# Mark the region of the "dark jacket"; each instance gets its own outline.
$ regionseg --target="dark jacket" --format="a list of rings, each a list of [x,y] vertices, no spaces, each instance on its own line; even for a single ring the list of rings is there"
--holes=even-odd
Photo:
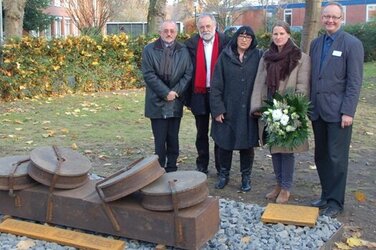
[[[193,93],[194,88],[194,84],[196,64],[196,57],[197,47],[200,35],[196,34],[185,42],[189,52],[193,66],[193,75],[191,80],[187,91],[185,95],[185,105],[190,108],[194,115],[200,115],[209,114],[210,112],[209,104],[206,101],[205,94],[199,94]],[[229,41],[231,39],[223,33],[218,32],[219,42],[218,44],[219,48],[219,55],[223,49]]]
[[[183,113],[183,104],[182,97],[192,76],[192,65],[188,51],[185,46],[186,45],[177,42],[173,55],[173,71],[169,83],[162,82],[161,61],[163,53],[163,45],[161,39],[158,40],[145,46],[142,55],[142,72],[146,84],[145,107],[145,116],[152,119],[161,118],[182,117]],[[170,91],[174,91],[180,96],[170,103],[165,99]]]
[[[339,30],[333,43],[329,50],[320,71],[320,63],[324,39],[324,35],[319,37],[312,41],[310,48],[311,62],[311,100],[313,108],[311,115],[311,120],[317,120],[319,116],[326,122],[340,122],[342,114],[345,114],[354,117],[359,97],[361,86],[363,79],[363,73],[364,51],[362,43],[355,37],[341,30]]]
[[[250,106],[250,100],[257,71],[262,52],[258,49],[254,48],[246,52],[242,64],[229,44],[222,52],[217,62],[211,84],[210,102],[211,112],[213,118],[211,134],[216,144],[223,149],[230,150],[247,149],[258,145],[258,125],[257,118],[249,116]],[[224,123],[219,123],[213,119],[221,114],[224,114]]]

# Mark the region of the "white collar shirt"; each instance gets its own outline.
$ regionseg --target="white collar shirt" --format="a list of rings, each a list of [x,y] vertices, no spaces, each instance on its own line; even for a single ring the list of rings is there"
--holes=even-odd
[[[214,42],[215,36],[209,41],[203,41],[204,47],[205,58],[206,64],[206,87],[210,87],[211,73],[211,64],[212,54]]]

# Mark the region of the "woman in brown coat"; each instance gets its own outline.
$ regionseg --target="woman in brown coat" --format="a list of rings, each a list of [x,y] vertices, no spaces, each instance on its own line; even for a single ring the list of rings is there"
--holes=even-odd
[[[309,95],[309,87],[310,63],[309,56],[304,53],[292,42],[290,28],[288,24],[282,21],[278,21],[273,27],[272,36],[272,42],[268,51],[265,52],[263,57],[260,62],[251,99],[251,105],[250,114],[254,116],[261,116],[260,110],[264,105],[263,101],[267,99],[271,99],[276,91],[282,94],[288,89],[294,89],[296,93],[301,93],[307,96]],[[308,151],[308,141],[296,148],[292,149],[281,147],[271,147],[272,161],[277,184],[273,190],[265,196],[266,198],[276,200],[277,203],[287,203],[290,195],[290,189],[292,185],[295,161],[294,153]],[[259,131],[261,136],[264,129],[264,125],[259,118]]]

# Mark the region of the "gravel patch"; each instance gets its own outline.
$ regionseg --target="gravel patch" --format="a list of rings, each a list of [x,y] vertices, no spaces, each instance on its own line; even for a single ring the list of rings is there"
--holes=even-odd
[[[257,205],[238,202],[232,200],[220,199],[221,226],[216,235],[203,246],[202,250],[238,250],[242,249],[246,250],[261,249],[297,249],[301,250],[308,249],[318,249],[324,245],[330,238],[333,234],[337,232],[341,225],[340,221],[324,216],[320,216],[315,227],[311,228],[291,225],[275,224],[265,224],[261,222],[261,216],[265,208]],[[42,250],[72,250],[77,248],[58,245],[59,244],[38,240],[33,240],[23,236],[0,233],[0,249],[8,250],[15,249]],[[122,238],[126,244],[126,249],[155,250],[156,244]],[[171,247],[167,247],[167,250],[176,249]],[[2,217],[0,214],[0,221]]]

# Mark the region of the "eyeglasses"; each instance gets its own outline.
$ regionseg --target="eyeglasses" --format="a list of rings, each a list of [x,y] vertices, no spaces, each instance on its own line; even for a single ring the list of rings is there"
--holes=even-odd
[[[246,41],[252,40],[252,36],[246,35],[239,35],[238,38],[241,39],[248,40]]]
[[[337,16],[324,15],[323,17],[326,21],[327,20],[333,19],[331,20],[336,21],[342,18],[342,16],[337,17]]]
[[[176,32],[176,30],[172,29],[165,29],[164,28],[163,33],[168,34],[168,33],[175,34]]]

